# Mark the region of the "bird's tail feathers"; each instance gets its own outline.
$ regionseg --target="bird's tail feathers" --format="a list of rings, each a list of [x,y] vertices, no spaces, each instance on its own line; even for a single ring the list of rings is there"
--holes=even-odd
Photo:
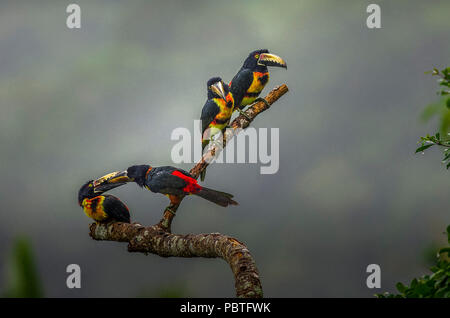
[[[233,195],[224,192],[213,190],[208,188],[202,187],[202,189],[194,194],[197,195],[207,200],[217,204],[221,206],[226,207],[229,205],[238,205],[238,203],[232,199]]]

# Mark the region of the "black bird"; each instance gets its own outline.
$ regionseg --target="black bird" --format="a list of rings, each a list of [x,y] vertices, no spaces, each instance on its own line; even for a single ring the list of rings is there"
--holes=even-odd
[[[256,101],[261,100],[267,103],[264,98],[257,98],[269,80],[269,72],[267,67],[270,66],[281,67],[287,69],[287,66],[284,60],[280,57],[274,54],[269,53],[268,49],[260,49],[250,53],[244,62],[241,68],[229,84],[231,92],[234,98],[235,106],[235,110],[237,110],[246,117],[242,110],[248,105]]]
[[[94,181],[94,187],[105,187],[110,188],[120,186],[128,182],[134,182],[143,187],[155,193],[160,193],[166,195],[170,200],[172,205],[177,204],[182,196],[187,195],[196,195],[221,206],[225,207],[229,205],[237,205],[236,201],[232,200],[233,195],[203,187],[198,184],[196,179],[190,174],[184,170],[169,166],[155,167],[148,165],[135,165],[130,167],[126,171],[118,172],[114,172],[107,175]]]
[[[206,147],[216,134],[224,131],[228,125],[234,109],[234,100],[232,94],[230,93],[228,85],[224,83],[220,77],[213,77],[207,81],[207,100],[202,109],[201,115],[202,127],[202,150]],[[204,181],[206,170],[203,170],[200,176],[200,180]]]
[[[86,215],[98,222],[105,222],[114,221],[130,223],[130,215],[129,210],[126,205],[115,196],[103,194],[103,192],[113,188],[109,185],[105,185],[94,187],[94,181],[90,180],[81,187],[78,194],[78,203],[83,209]]]

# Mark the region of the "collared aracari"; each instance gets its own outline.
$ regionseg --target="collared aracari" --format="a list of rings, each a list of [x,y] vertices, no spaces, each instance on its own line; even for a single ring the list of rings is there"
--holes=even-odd
[[[232,94],[230,93],[228,85],[224,83],[220,77],[213,77],[207,81],[207,100],[202,109],[200,120],[202,121],[202,151],[206,147],[216,134],[223,132],[228,125],[234,109],[234,100]],[[200,180],[204,181],[206,170],[203,170],[200,176]]]
[[[269,53],[268,49],[262,49],[251,52],[244,62],[241,68],[229,84],[231,92],[234,98],[235,104],[235,109],[246,117],[242,110],[248,105],[260,100],[267,104],[266,100],[258,97],[269,80],[269,72],[267,67],[270,66],[281,67],[287,69],[287,66],[284,60],[280,57],[274,54]]]
[[[78,194],[78,203],[83,209],[86,215],[98,222],[118,221],[119,222],[130,223],[130,214],[127,206],[116,197],[111,195],[106,195],[102,193],[115,187],[111,187],[111,185],[105,184],[94,188],[94,181],[90,180],[81,187]]]
[[[183,195],[196,195],[224,207],[231,205],[237,205],[238,203],[232,199],[233,195],[203,187],[198,184],[196,179],[190,174],[184,170],[169,166],[153,167],[149,165],[135,165],[130,167],[126,171],[118,172],[114,172],[94,181],[94,187],[116,187],[128,182],[134,182],[143,187],[155,193],[160,193],[166,195],[169,199],[172,205],[179,203],[180,199]]]

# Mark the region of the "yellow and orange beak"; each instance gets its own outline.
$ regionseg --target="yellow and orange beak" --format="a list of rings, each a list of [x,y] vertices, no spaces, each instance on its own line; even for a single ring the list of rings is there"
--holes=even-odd
[[[261,53],[259,58],[258,61],[258,65],[281,67],[287,69],[287,66],[285,61],[280,57],[274,54],[268,53]]]
[[[93,181],[94,188],[94,192],[98,193],[102,193],[120,186],[133,181],[132,179],[128,177],[127,172],[128,171],[119,171],[111,173],[110,173],[104,176]]]
[[[211,84],[211,89],[215,94],[219,96],[225,100],[226,100],[226,96],[222,81],[220,81],[216,83],[212,85]]]

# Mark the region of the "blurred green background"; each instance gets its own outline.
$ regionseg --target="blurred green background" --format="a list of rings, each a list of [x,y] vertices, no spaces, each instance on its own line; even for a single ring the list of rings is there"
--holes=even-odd
[[[224,210],[196,197],[185,200],[172,226],[175,233],[221,232],[245,241],[255,259],[261,275],[265,297],[370,297],[377,292],[394,290],[395,283],[422,275],[426,269],[430,244],[446,241],[440,233],[450,221],[448,173],[438,163],[442,154],[435,149],[424,156],[413,154],[419,137],[435,130],[437,121],[420,122],[419,116],[426,105],[437,100],[435,79],[423,73],[431,68],[448,66],[450,53],[450,1],[380,1],[382,29],[370,30],[365,26],[367,1],[80,1],[83,28],[72,31],[65,26],[67,1],[5,1],[0,5],[0,200],[0,293],[7,293],[15,238],[24,235],[29,239],[43,291],[34,291],[52,297],[205,296],[234,296],[234,284],[230,269],[222,260],[167,258],[128,253],[123,243],[93,241],[88,235],[89,220],[77,204],[77,189],[89,179],[136,164],[170,165],[171,131],[178,126],[192,129],[206,98],[206,79],[219,74],[227,81],[233,77],[250,51],[265,47],[287,60],[288,70],[271,69],[271,80],[265,91],[286,81],[291,91],[253,123],[255,127],[280,127],[280,171],[274,175],[259,175],[259,165],[217,164],[209,168],[206,181],[209,187],[234,193],[240,206]],[[149,225],[158,222],[168,199],[130,185],[112,191],[128,204],[134,221]],[[74,263],[82,266],[82,289],[71,290],[66,287],[66,265]],[[366,287],[366,265],[373,263],[381,265],[382,290],[371,290]]]

